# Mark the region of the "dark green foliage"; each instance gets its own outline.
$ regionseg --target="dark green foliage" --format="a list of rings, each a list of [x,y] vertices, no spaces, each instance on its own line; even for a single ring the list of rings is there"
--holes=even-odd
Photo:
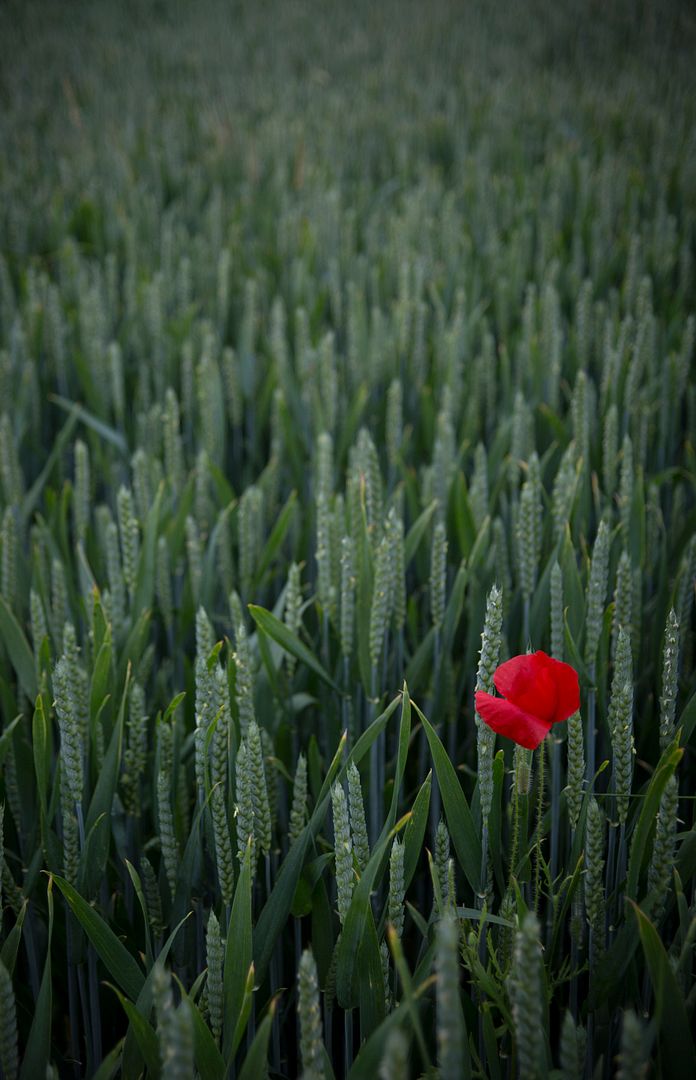
[[[464,4],[322,4],[58,4],[0,4],[0,814],[3,835],[0,940],[0,1062],[7,1077],[76,1076],[286,1076],[374,1078],[395,1075],[492,1076],[594,1075],[617,1064],[621,1075],[692,1075],[694,1017],[696,472],[694,82],[695,29],[684,4]],[[473,713],[475,686],[493,691],[496,664],[528,648],[546,650],[579,670],[582,706],[532,758],[496,736]]]

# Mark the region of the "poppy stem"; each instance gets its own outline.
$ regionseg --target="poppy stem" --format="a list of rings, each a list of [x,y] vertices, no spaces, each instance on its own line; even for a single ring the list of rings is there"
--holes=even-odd
[[[518,846],[519,844],[519,793],[518,780],[519,762],[517,754],[515,754],[515,772],[513,781],[512,835],[509,868],[509,873],[508,888],[512,887],[512,880],[515,875]]]
[[[550,736],[551,744],[551,832],[550,855],[550,879],[553,887],[558,871],[558,859],[560,824],[561,761],[560,756],[561,741],[552,732]],[[547,934],[550,943],[553,921],[553,903],[549,903],[547,913]]]
[[[534,893],[533,897],[534,913],[538,914],[540,883],[542,832],[544,800],[545,765],[545,739],[538,748],[538,788],[537,811],[535,857],[534,880]]]
[[[518,873],[517,861],[521,843],[526,846],[527,830],[528,798],[530,783],[530,766],[529,753],[521,745],[516,745],[514,753],[514,784],[512,848],[510,862],[510,884],[513,876],[520,877],[522,872]]]
[[[561,763],[561,740],[552,734],[551,761],[552,780],[551,785],[551,840],[550,863],[551,877],[554,881],[558,870],[558,858],[560,822]]]

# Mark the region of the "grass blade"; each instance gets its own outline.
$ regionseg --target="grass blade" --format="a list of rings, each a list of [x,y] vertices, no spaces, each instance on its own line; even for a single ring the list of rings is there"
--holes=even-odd
[[[69,882],[56,874],[51,877],[58,886],[108,971],[125,993],[135,1002],[144,986],[145,978],[135,959],[93,907],[86,902]]]
[[[299,638],[286,627],[284,623],[269,611],[257,605],[249,604],[249,611],[258,627],[284,649],[288,653],[294,656],[311,670],[332,689],[340,693],[339,687],[328,674],[309,648],[303,644]]]
[[[679,1080],[691,1080],[696,1074],[696,1050],[693,1039],[693,1029],[688,1018],[684,1000],[667,953],[656,929],[647,916],[636,904],[632,903],[637,922],[641,941],[654,991],[656,1008],[656,1020],[660,1035],[663,1074]]]
[[[454,768],[437,734],[418,706],[414,701],[414,706],[420,717],[426,733],[440,789],[447,822],[457,856],[467,879],[476,896],[480,890],[481,847],[470,810]]]

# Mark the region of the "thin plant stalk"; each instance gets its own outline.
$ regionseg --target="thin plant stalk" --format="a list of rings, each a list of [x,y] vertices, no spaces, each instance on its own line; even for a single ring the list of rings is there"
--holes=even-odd
[[[545,744],[543,740],[538,749],[538,785],[537,818],[536,826],[537,834],[535,849],[535,858],[533,904],[533,909],[536,915],[539,909],[542,831],[544,799],[545,765]]]
[[[614,881],[614,891],[616,895],[616,916],[619,917],[623,909],[623,898],[620,889],[621,884],[625,881],[627,868],[627,859],[626,826],[624,822],[619,827],[619,838],[618,853],[616,863],[616,871]]]
[[[272,1048],[275,1071],[280,1071],[281,1054],[280,1039],[280,1022],[277,1010],[273,1015],[272,1028]],[[275,993],[279,987],[278,966],[278,951],[274,947],[270,962],[270,976],[271,994]],[[266,899],[270,898],[272,890],[271,853],[266,851],[265,859]]]
[[[561,744],[558,738],[551,734],[551,829],[549,870],[551,883],[555,882],[558,872],[558,863],[560,832],[561,755]],[[554,912],[554,905],[551,901],[547,908],[546,936],[547,944],[550,944],[552,932]]]
[[[519,835],[520,827],[519,823],[520,811],[520,798],[517,787],[516,774],[513,778],[513,794],[512,817],[512,833],[510,853],[509,870],[508,886],[511,886],[514,877],[519,846]]]
[[[558,863],[560,832],[560,804],[561,782],[561,743],[559,739],[552,735],[551,750],[551,835],[550,858],[550,871],[551,879],[555,880],[558,870]]]
[[[587,1018],[586,1030],[587,1034],[586,1049],[585,1074],[586,1080],[592,1080],[594,1056],[593,1050],[594,1046],[594,1014],[590,1012]],[[590,938],[591,940],[592,930],[590,930]]]
[[[379,790],[383,792],[385,787],[386,779],[387,743],[388,733],[386,730],[379,736],[380,746],[379,766],[380,768],[380,783]],[[387,687],[388,669],[388,650],[389,640],[388,631],[385,634],[382,657],[382,692]],[[395,734],[394,739],[398,738]]]
[[[302,942],[302,922],[300,918],[294,916],[293,921],[294,943],[295,962],[293,970],[298,971],[303,951]],[[295,1025],[297,1045],[299,1046],[300,1042],[300,1019],[299,1010],[296,1010],[295,1019]],[[328,1009],[325,1006],[325,1030],[327,1025],[326,1025]]]
[[[527,829],[528,797],[527,788],[529,777],[529,752],[519,747],[516,756],[513,780],[513,810],[512,837],[509,870],[509,885],[517,874],[519,853],[526,845]],[[521,792],[520,788],[523,778],[525,782],[525,793]]]
[[[482,824],[482,849],[481,868],[480,887],[478,895],[476,899],[477,907],[481,910],[486,897],[486,884],[488,872],[488,855],[489,837],[488,822],[486,819]]]
[[[80,1074],[79,1061],[80,1033],[77,977],[76,966],[74,962],[75,948],[75,927],[71,913],[66,902],[66,951],[68,986],[68,1006],[70,1022],[70,1044],[74,1062],[74,1071],[77,1078]]]
[[[608,824],[608,838],[607,855],[605,871],[605,891],[607,899],[606,910],[606,918],[607,938],[610,944],[614,934],[613,930],[618,899],[615,893],[616,881],[616,874],[615,861],[617,856],[616,849],[616,836],[618,826],[616,822],[610,820]]]
[[[86,1064],[87,1072],[91,1072],[93,1067],[93,1045],[92,1034],[89,1030],[90,1006],[89,996],[86,983],[84,965],[80,964],[76,966],[79,995],[83,1019],[84,1039],[87,1060]]]
[[[29,976],[29,981],[34,1002],[38,1000],[40,985],[39,973],[35,937],[35,914],[30,904],[26,916],[22,936],[24,941],[27,957]]]
[[[483,909],[486,900],[488,868],[488,821],[484,820],[482,827],[482,855],[480,888],[476,901],[476,905],[479,910]],[[482,1002],[486,995],[481,990],[478,995],[478,1051],[484,1075],[487,1067],[487,1059],[484,1032]],[[480,962],[484,968],[486,964],[487,941],[485,934],[481,932],[478,943],[478,954]]]
[[[90,1036],[92,1044],[93,1061],[98,1065],[102,1060],[102,1042],[101,1015],[99,1001],[99,985],[96,950],[90,942],[87,947],[90,1017]]]
[[[130,923],[132,923],[133,918],[135,895],[133,883],[127,871],[122,874],[126,912]],[[131,861],[135,866],[137,861],[136,854],[135,820],[133,816],[129,815],[126,826],[127,847],[129,851]]]
[[[328,671],[330,666],[329,653],[329,618],[328,613],[325,609],[322,614],[322,660]],[[330,746],[330,742],[329,727],[334,728],[333,722],[331,725],[326,724],[322,725],[323,739],[322,751],[327,757],[331,757]],[[324,689],[323,687],[322,692],[325,715],[329,715],[328,703],[325,699]]]
[[[351,750],[355,737],[355,729],[353,700],[350,690],[350,657],[343,655],[343,670],[342,723],[343,729],[347,734],[347,751]]]
[[[380,797],[380,753],[384,753],[383,744],[379,745],[384,737],[383,732],[372,744],[370,751],[370,846],[375,847],[380,831],[379,817]],[[369,706],[369,723],[373,722],[377,715],[377,667],[373,665],[371,671],[371,692]]]
[[[83,814],[81,802],[75,802],[75,808],[78,825],[80,853],[84,850],[85,844],[85,831]]]
[[[431,830],[434,834],[441,815],[441,797],[437,777],[433,775],[430,808],[430,822]],[[435,626],[434,643],[433,676],[434,681],[433,688],[433,702],[435,700],[440,679],[441,667],[441,630],[439,625]],[[437,731],[440,724],[436,724]]]
[[[344,1075],[347,1077],[353,1063],[353,1013],[351,1008],[344,1011]]]
[[[326,994],[324,997],[324,1027],[326,1044],[330,1051],[332,1046],[333,1036],[333,1006],[327,1001]],[[298,1018],[298,1025],[299,1023],[299,1016]]]

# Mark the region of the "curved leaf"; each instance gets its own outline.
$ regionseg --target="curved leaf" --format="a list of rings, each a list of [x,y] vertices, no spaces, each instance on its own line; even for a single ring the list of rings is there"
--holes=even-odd
[[[251,847],[248,843],[237,883],[228,927],[225,953],[223,989],[224,1001],[224,1028],[223,1055],[230,1066],[236,1049],[234,1040],[245,999],[245,989],[253,957],[252,916]]]
[[[137,1000],[145,982],[145,976],[134,958],[93,907],[86,902],[68,881],[57,875],[52,876],[108,971],[122,989],[133,1001]]]
[[[19,683],[26,695],[31,701],[35,700],[38,691],[34,658],[26,638],[16,618],[4,598],[0,594],[0,636],[4,642],[8,652],[12,666],[17,676]]]
[[[626,896],[631,899],[637,899],[638,883],[651,830],[659,809],[660,800],[668,781],[673,774],[683,754],[683,750],[677,747],[676,743],[666,748],[652,778],[645,797],[642,803],[639,819],[634,831],[630,851],[626,887]]]
[[[239,1074],[239,1080],[256,1080],[267,1075],[267,1067],[268,1047],[275,1010],[275,1001],[272,1001],[266,1015],[260,1025],[245,1059],[244,1064]]]
[[[46,956],[39,994],[35,1007],[31,1026],[27,1040],[26,1049],[20,1073],[20,1080],[34,1080],[38,1077],[46,1076],[49,1064],[50,1052],[52,1004],[52,978],[51,951],[54,913],[52,889],[52,881],[49,877],[47,890],[48,910],[48,931]]]
[[[656,1019],[660,1034],[660,1046],[663,1070],[662,1074],[676,1080],[691,1080],[696,1074],[696,1050],[684,1000],[667,953],[655,927],[637,905],[632,904],[638,924],[640,937],[655,995]]]
[[[420,716],[428,740],[450,833],[458,859],[474,893],[478,894],[480,888],[481,846],[468,803],[455,770],[436,732],[416,703],[412,704]]]
[[[266,609],[257,605],[249,604],[248,608],[257,626],[285,650],[314,672],[317,676],[336,692],[340,693],[340,689],[327,673],[319,661],[307,646],[274,615]]]

